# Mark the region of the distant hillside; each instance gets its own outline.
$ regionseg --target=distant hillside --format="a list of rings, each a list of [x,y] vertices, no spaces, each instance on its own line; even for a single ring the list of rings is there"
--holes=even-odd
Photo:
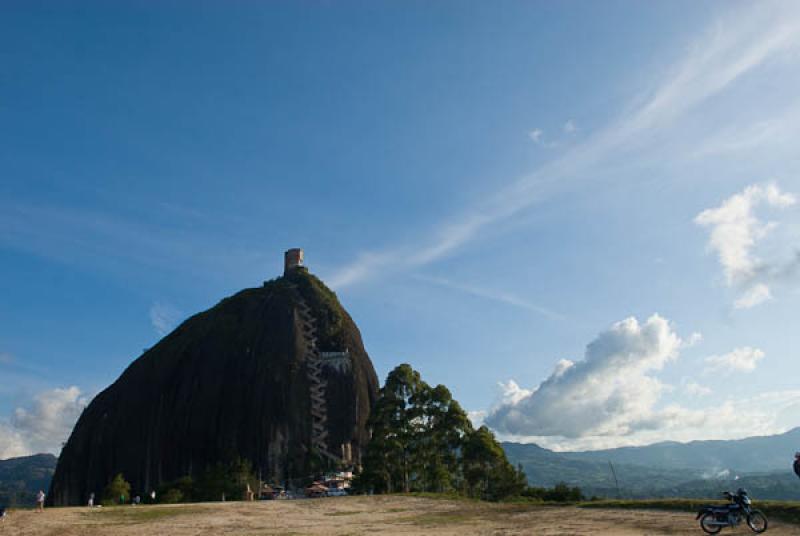
[[[800,448],[800,429],[794,429],[784,434],[729,441],[696,441],[689,443],[666,442],[642,447],[632,447],[582,452],[554,452],[533,444],[503,443],[510,462],[523,465],[530,484],[534,486],[551,486],[562,481],[582,488],[587,495],[616,497],[618,492],[609,462],[613,463],[621,495],[625,497],[713,497],[723,490],[745,487],[758,499],[800,499],[800,482],[791,471],[792,454]]]
[[[710,471],[727,469],[744,473],[783,471],[792,464],[794,453],[800,449],[800,428],[795,428],[783,434],[770,436],[760,436],[737,440],[692,441],[688,443],[664,442],[642,447],[629,447],[595,451],[560,453],[566,458],[585,461],[596,461],[631,464],[674,469],[699,469],[705,471]]]
[[[55,469],[57,458],[50,454],[37,454],[37,455],[0,460],[0,505],[32,505],[35,501],[35,495],[40,489],[47,491]]]

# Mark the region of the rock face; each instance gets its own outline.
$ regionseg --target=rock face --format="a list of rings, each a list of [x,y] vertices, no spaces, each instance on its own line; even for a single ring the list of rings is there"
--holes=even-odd
[[[283,481],[305,478],[316,468],[357,464],[368,437],[365,426],[378,389],[378,379],[355,324],[330,290],[301,266],[259,288],[243,290],[202,313],[193,316],[132,363],[116,382],[99,394],[84,411],[60,455],[48,498],[51,505],[83,505],[90,492],[100,494],[112,477],[120,471],[131,484],[133,493],[146,493],[164,483],[186,475],[197,475],[210,465],[239,457],[249,460],[265,480]]]

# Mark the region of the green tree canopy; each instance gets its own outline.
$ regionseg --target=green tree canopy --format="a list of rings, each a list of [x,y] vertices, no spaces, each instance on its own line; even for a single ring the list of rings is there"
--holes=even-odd
[[[103,502],[106,504],[124,503],[130,500],[131,486],[124,478],[123,473],[118,473],[109,483],[106,487],[103,494]]]
[[[362,473],[358,476],[357,487],[379,493],[419,491],[467,493],[484,498],[497,499],[520,493],[524,486],[524,475],[509,464],[501,447],[487,428],[474,430],[466,414],[444,385],[429,386],[409,364],[402,364],[390,372],[369,420],[372,437],[366,449]]]

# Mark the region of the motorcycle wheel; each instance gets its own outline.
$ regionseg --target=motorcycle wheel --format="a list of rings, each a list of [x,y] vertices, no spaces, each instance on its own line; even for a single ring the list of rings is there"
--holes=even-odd
[[[747,518],[747,523],[751,530],[756,533],[762,533],[766,531],[768,527],[768,521],[764,514],[758,510],[754,510]]]
[[[708,534],[716,534],[720,532],[722,527],[719,525],[708,525],[707,523],[716,521],[715,515],[711,512],[707,512],[701,517],[700,522],[700,526],[702,530]]]

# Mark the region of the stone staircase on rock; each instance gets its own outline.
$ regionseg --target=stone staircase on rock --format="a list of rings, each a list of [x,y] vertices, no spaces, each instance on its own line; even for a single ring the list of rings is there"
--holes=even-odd
[[[295,313],[300,322],[302,339],[304,344],[304,357],[310,388],[310,393],[312,430],[311,445],[321,456],[336,464],[347,461],[331,452],[328,445],[326,392],[328,382],[323,376],[323,368],[325,363],[317,347],[317,333],[316,320],[311,313],[311,309],[297,291],[297,295]],[[292,285],[293,290],[298,291],[296,285]]]

